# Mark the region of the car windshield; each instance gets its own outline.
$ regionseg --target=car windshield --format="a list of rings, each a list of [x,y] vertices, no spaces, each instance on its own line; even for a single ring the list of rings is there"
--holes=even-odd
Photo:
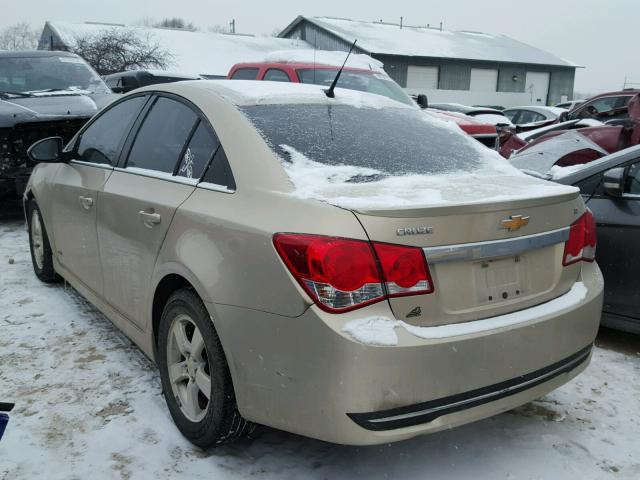
[[[274,104],[240,107],[241,111],[247,116],[273,150],[286,162],[292,160],[292,151],[299,158],[325,165],[355,167],[352,174],[347,174],[347,181],[356,182],[374,181],[386,176],[396,176],[408,174],[440,175],[460,171],[470,172],[481,170],[487,166],[487,154],[484,147],[446,122],[430,118],[419,110],[401,107],[395,108],[368,108],[343,104],[339,105],[313,104]]]
[[[30,57],[12,57],[0,58],[0,92],[7,94],[28,94],[42,92],[65,91],[81,91],[93,93],[109,93],[110,91],[102,79],[80,57],[65,56]]]
[[[383,73],[351,71],[343,71],[337,84],[338,87],[381,95],[408,105],[414,105],[412,99],[392,80]],[[307,69],[298,69],[297,73],[301,83],[315,84],[319,85],[330,86],[334,79],[338,70],[330,69],[317,69],[309,68]]]

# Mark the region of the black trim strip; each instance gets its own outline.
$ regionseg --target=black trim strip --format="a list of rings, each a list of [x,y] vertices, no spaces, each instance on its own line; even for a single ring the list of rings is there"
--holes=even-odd
[[[0,402],[0,412],[8,412],[12,410],[14,406],[14,404],[12,403],[6,403]]]
[[[548,381],[579,366],[587,359],[593,346],[589,345],[578,352],[562,360],[542,369],[502,382],[470,391],[417,404],[380,411],[363,413],[346,413],[350,418],[360,426],[368,430],[383,431],[413,426],[430,422],[444,415],[467,409],[501,399],[529,389]]]

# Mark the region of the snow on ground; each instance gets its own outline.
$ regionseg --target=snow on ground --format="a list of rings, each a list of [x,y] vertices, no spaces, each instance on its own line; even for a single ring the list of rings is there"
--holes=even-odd
[[[265,428],[257,438],[205,452],[186,442],[174,427],[161,394],[157,370],[146,357],[70,287],[41,284],[33,275],[23,223],[15,220],[0,220],[0,400],[17,402],[4,438],[0,442],[0,480],[43,478],[51,480],[182,478],[198,479],[273,478],[337,479],[356,478],[423,479],[456,478],[493,479],[640,479],[640,338],[614,334],[595,350],[593,362],[586,372],[569,384],[539,400],[499,416],[451,430],[395,444],[369,447],[350,447],[333,445]]]

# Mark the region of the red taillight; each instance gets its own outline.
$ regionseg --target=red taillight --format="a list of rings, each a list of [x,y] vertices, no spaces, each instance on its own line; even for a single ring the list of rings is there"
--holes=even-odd
[[[570,227],[570,231],[569,238],[565,244],[563,259],[563,265],[567,266],[580,261],[593,262],[595,258],[596,246],[597,241],[596,234],[596,223],[591,211],[587,209],[587,211],[575,222]]]
[[[387,291],[389,296],[400,296],[433,293],[433,285],[425,258],[422,249],[415,247],[409,247],[373,242],[374,248],[381,265]]]
[[[366,241],[304,234],[275,234],[274,245],[291,273],[317,304],[323,309],[333,312],[343,312],[382,300],[388,296],[412,295],[433,292],[433,286],[422,250],[418,248],[376,243],[372,244]],[[384,287],[381,274],[380,267],[384,276]]]

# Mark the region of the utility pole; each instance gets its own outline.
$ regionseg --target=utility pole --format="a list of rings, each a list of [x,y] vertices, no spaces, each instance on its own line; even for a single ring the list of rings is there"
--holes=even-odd
[[[235,19],[232,19],[230,23],[230,33],[235,34],[236,29],[235,28]]]

